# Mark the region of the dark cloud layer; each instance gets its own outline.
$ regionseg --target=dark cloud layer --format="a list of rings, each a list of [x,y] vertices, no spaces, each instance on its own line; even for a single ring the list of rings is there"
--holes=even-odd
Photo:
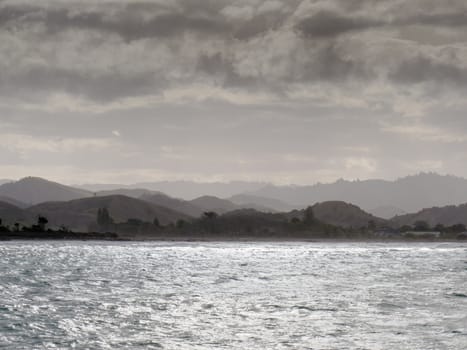
[[[360,18],[350,17],[327,11],[321,11],[309,17],[305,18],[298,23],[297,28],[301,33],[307,37],[316,38],[331,38],[344,33],[363,30],[378,27],[385,24],[382,22],[365,18]]]
[[[419,57],[403,62],[391,76],[396,82],[407,84],[429,82],[436,82],[451,85],[453,84],[463,88],[467,87],[467,67],[463,69],[452,65],[433,61],[428,58],[419,56]]]
[[[441,27],[467,27],[467,12],[447,12],[439,14],[420,14],[412,16],[407,16],[402,12],[399,17],[391,19],[386,19],[379,17],[372,17],[370,13],[367,17],[357,16],[353,16],[330,11],[320,11],[309,17],[303,18],[297,25],[297,30],[305,36],[313,38],[330,38],[347,33],[379,28],[384,27],[392,29],[404,26],[410,26],[419,25]]]
[[[246,179],[309,183],[339,178],[396,177],[421,170],[449,172],[467,176],[465,148],[467,141],[467,123],[465,117],[467,86],[467,3],[463,0],[386,0],[153,0],[74,1],[56,0],[0,0],[0,158],[6,161],[0,165],[0,178],[34,174],[69,181],[128,181],[182,178],[202,180],[223,179]]]
[[[40,3],[7,1],[0,4],[0,33],[4,38],[4,52],[0,52],[0,64],[11,65],[6,59],[18,55],[13,72],[0,72],[1,91],[33,92],[40,86],[42,92],[65,92],[100,101],[108,101],[131,96],[157,94],[166,89],[201,81],[223,88],[244,89],[248,91],[286,93],[292,85],[303,84],[315,85],[323,82],[335,84],[343,81],[370,82],[377,78],[387,79],[388,84],[430,82],[436,81],[457,86],[465,86],[465,68],[461,66],[464,53],[459,45],[449,48],[461,55],[457,62],[445,59],[439,47],[422,47],[413,38],[395,37],[394,31],[419,25],[434,33],[443,28],[451,28],[458,37],[467,23],[461,0],[458,7],[432,10],[423,6],[416,10],[404,8],[398,0],[386,2],[383,9],[366,2],[346,1],[284,1],[266,0],[249,2],[239,1],[179,1],[138,2],[116,1],[112,3],[67,2],[53,1]],[[393,58],[389,64],[375,55]],[[429,33],[422,33],[419,40],[427,40]],[[91,56],[96,59],[96,65],[86,59]]]

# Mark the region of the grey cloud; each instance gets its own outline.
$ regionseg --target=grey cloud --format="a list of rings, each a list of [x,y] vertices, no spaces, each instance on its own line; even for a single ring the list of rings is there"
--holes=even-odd
[[[98,76],[67,70],[57,69],[52,68],[39,68],[31,69],[13,77],[5,75],[0,76],[0,92],[3,96],[34,95],[39,95],[47,94],[51,92],[66,92],[73,95],[82,96],[92,100],[101,101],[106,101],[124,97],[153,94],[161,90],[167,83],[163,78],[155,79],[155,77],[147,74],[137,74],[125,76],[116,72],[104,74]]]
[[[448,13],[436,14],[422,14],[395,22],[401,24],[415,24],[435,26],[455,27],[462,26],[467,26],[467,12],[451,12],[453,13],[446,12]]]
[[[329,39],[346,33],[362,31],[384,27],[395,28],[408,25],[420,25],[440,27],[456,27],[463,26],[467,27],[467,12],[449,12],[436,14],[424,13],[413,15],[407,15],[404,13],[394,13],[392,19],[384,19],[367,14],[367,16],[342,14],[327,10],[322,10],[308,17],[301,19],[296,26],[297,31],[306,37],[315,38],[322,38]]]
[[[203,15],[195,15],[190,13],[164,12],[154,15],[151,19],[146,19],[142,16],[148,14],[141,11],[145,7],[136,7],[139,11],[128,12],[124,9],[114,14],[103,11],[89,10],[83,9],[80,13],[73,9],[61,8],[55,9],[43,8],[35,6],[5,6],[0,9],[0,25],[14,25],[32,23],[41,23],[45,25],[49,33],[54,33],[69,29],[82,29],[103,31],[118,34],[126,40],[134,40],[155,37],[168,37],[180,34],[186,31],[217,35],[224,33],[229,29],[228,25],[223,21]],[[129,8],[135,9],[136,4]]]
[[[383,23],[365,18],[355,18],[341,15],[328,11],[320,11],[312,16],[302,19],[297,25],[298,31],[307,37],[322,38],[328,38],[337,36],[344,33],[363,30],[383,25]]]
[[[394,72],[390,74],[390,78],[397,82],[406,84],[428,82],[433,81],[441,83],[455,84],[461,87],[467,87],[467,69],[458,67],[454,65],[441,62],[437,62],[427,57],[419,56],[401,63]]]
[[[242,89],[246,91],[271,92],[283,97],[293,84],[316,86],[324,82],[331,84],[338,90],[347,88],[343,83],[370,84],[377,76],[387,84],[401,84],[436,81],[457,86],[465,84],[465,70],[447,61],[433,61],[430,57],[430,50],[420,51],[416,42],[407,40],[394,51],[389,50],[399,38],[392,29],[413,24],[428,26],[447,26],[459,31],[459,26],[464,26],[465,12],[432,12],[422,7],[418,12],[401,10],[395,0],[384,20],[380,10],[372,12],[371,1],[328,1],[332,10],[321,8],[311,16],[303,4],[320,4],[316,2],[288,1],[267,11],[259,11],[260,6],[267,2],[192,0],[186,1],[131,2],[119,1],[110,7],[86,2],[74,2],[68,7],[57,1],[27,6],[10,2],[0,5],[0,33],[14,39],[4,41],[5,55],[0,50],[0,65],[4,68],[12,65],[11,57],[18,56],[13,71],[0,73],[0,91],[3,95],[56,92],[62,91],[103,102],[124,97],[159,93],[167,88],[174,88],[201,81],[216,87]],[[346,33],[356,33],[366,30],[364,40],[357,36],[341,37]],[[411,59],[414,50],[421,53],[419,59]],[[96,63],[83,59],[89,56],[96,58]],[[388,51],[391,60],[380,59]]]
[[[297,80],[308,81],[318,80],[319,81],[341,81],[349,78],[360,79],[369,79],[373,74],[371,67],[367,67],[364,62],[344,56],[334,44],[328,44],[317,51],[316,57],[312,60],[308,61],[305,66],[301,77],[296,77]]]

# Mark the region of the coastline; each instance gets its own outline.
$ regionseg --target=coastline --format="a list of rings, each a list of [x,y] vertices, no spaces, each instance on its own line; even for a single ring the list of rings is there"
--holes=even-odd
[[[243,242],[247,243],[262,242],[279,242],[330,243],[432,243],[440,243],[467,242],[465,239],[445,238],[405,238],[400,237],[394,238],[372,238],[368,237],[342,238],[329,238],[300,236],[292,237],[284,237],[279,235],[266,237],[261,235],[243,236],[222,234],[214,235],[205,235],[201,234],[191,235],[174,235],[170,234],[150,235],[120,235],[115,233],[81,232],[49,232],[4,232],[0,233],[0,242],[3,241],[111,241],[134,242]]]

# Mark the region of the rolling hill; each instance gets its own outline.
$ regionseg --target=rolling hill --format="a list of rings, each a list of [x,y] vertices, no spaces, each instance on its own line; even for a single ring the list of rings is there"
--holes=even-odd
[[[18,181],[7,183],[0,185],[0,196],[5,196],[28,205],[32,205],[44,202],[53,201],[67,201],[86,197],[90,197],[92,193],[88,191],[75,188],[46,180],[41,178],[33,177],[27,177]]]
[[[189,203],[201,209],[203,212],[208,211],[212,211],[221,214],[236,210],[241,209],[241,207],[236,205],[233,203],[225,199],[221,199],[217,197],[211,196],[203,196],[189,201]]]
[[[28,205],[22,202],[12,198],[5,196],[0,196],[0,201],[8,203],[20,208],[26,208]]]
[[[386,220],[372,215],[364,211],[355,205],[341,201],[326,201],[328,202],[318,203],[312,206],[314,216],[319,220],[325,223],[346,228],[352,228],[357,229],[363,227],[367,227],[370,221],[373,221],[377,226],[386,225]],[[300,212],[304,215],[304,210]]]
[[[292,206],[280,200],[276,199],[269,198],[256,196],[247,194],[238,194],[226,199],[231,202],[241,207],[246,208],[252,208],[260,211],[269,212],[285,212],[294,209]]]
[[[28,223],[28,224],[33,222],[35,218],[33,214],[23,209],[6,202],[0,201],[0,217],[4,225],[12,225],[17,222],[20,223]]]
[[[370,213],[375,216],[388,220],[394,217],[400,215],[404,215],[408,213],[399,208],[393,206],[387,205],[389,206],[380,206],[371,210],[367,211]]]
[[[71,229],[87,231],[88,227],[96,222],[97,212],[99,208],[107,208],[111,216],[115,222],[124,222],[130,219],[139,219],[144,221],[151,222],[156,218],[164,225],[175,222],[180,219],[189,220],[189,216],[185,214],[141,200],[119,195],[112,196],[95,197],[79,199],[66,202],[47,202],[28,208],[28,212],[37,215],[39,214],[48,217],[50,226],[57,226],[64,225]]]
[[[266,185],[266,183],[255,182],[235,181],[223,183],[221,182],[216,182],[206,183],[190,181],[162,181],[158,182],[142,182],[129,185],[115,184],[87,184],[77,185],[75,186],[92,192],[98,192],[104,190],[112,190],[120,188],[133,189],[143,188],[153,191],[165,193],[169,196],[189,200],[205,195],[214,196],[221,198],[226,198],[236,194],[258,190]]]
[[[152,194],[147,194],[140,197],[142,200],[177,211],[193,217],[198,217],[202,215],[205,210],[187,201],[181,199],[173,198],[162,193],[154,193]]]
[[[104,190],[96,192],[95,193],[96,196],[106,196],[117,195],[121,195],[134,198],[140,198],[143,196],[149,196],[153,194],[156,194],[157,192],[145,189],[140,189],[134,188],[136,189],[122,188],[116,188],[118,189]]]
[[[432,227],[438,224],[441,224],[446,226],[450,226],[458,224],[462,224],[467,225],[467,204],[463,204],[457,206],[453,205],[449,206],[428,208],[422,210],[416,213],[394,217],[391,221],[394,225],[400,226],[407,225],[412,225],[419,221],[425,221]]]
[[[298,206],[304,206],[314,203],[338,200],[353,203],[368,212],[376,208],[387,206],[395,207],[405,212],[415,212],[428,207],[451,205],[458,205],[467,202],[467,179],[448,175],[443,176],[433,173],[422,173],[417,175],[404,177],[395,181],[377,180],[353,181],[340,180],[329,184],[318,184],[311,186],[266,186],[259,190],[247,193],[251,195],[277,199]]]

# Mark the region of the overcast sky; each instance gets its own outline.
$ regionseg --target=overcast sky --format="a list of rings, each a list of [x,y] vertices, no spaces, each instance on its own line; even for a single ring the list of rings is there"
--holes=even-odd
[[[0,0],[0,178],[16,178],[33,175],[67,183],[106,182],[132,183],[142,181],[181,179],[204,181],[252,180],[304,184],[332,181],[336,179],[394,178],[423,171],[433,171],[467,177],[467,2],[463,0],[323,0],[158,0],[150,1],[122,0],[104,1]]]

